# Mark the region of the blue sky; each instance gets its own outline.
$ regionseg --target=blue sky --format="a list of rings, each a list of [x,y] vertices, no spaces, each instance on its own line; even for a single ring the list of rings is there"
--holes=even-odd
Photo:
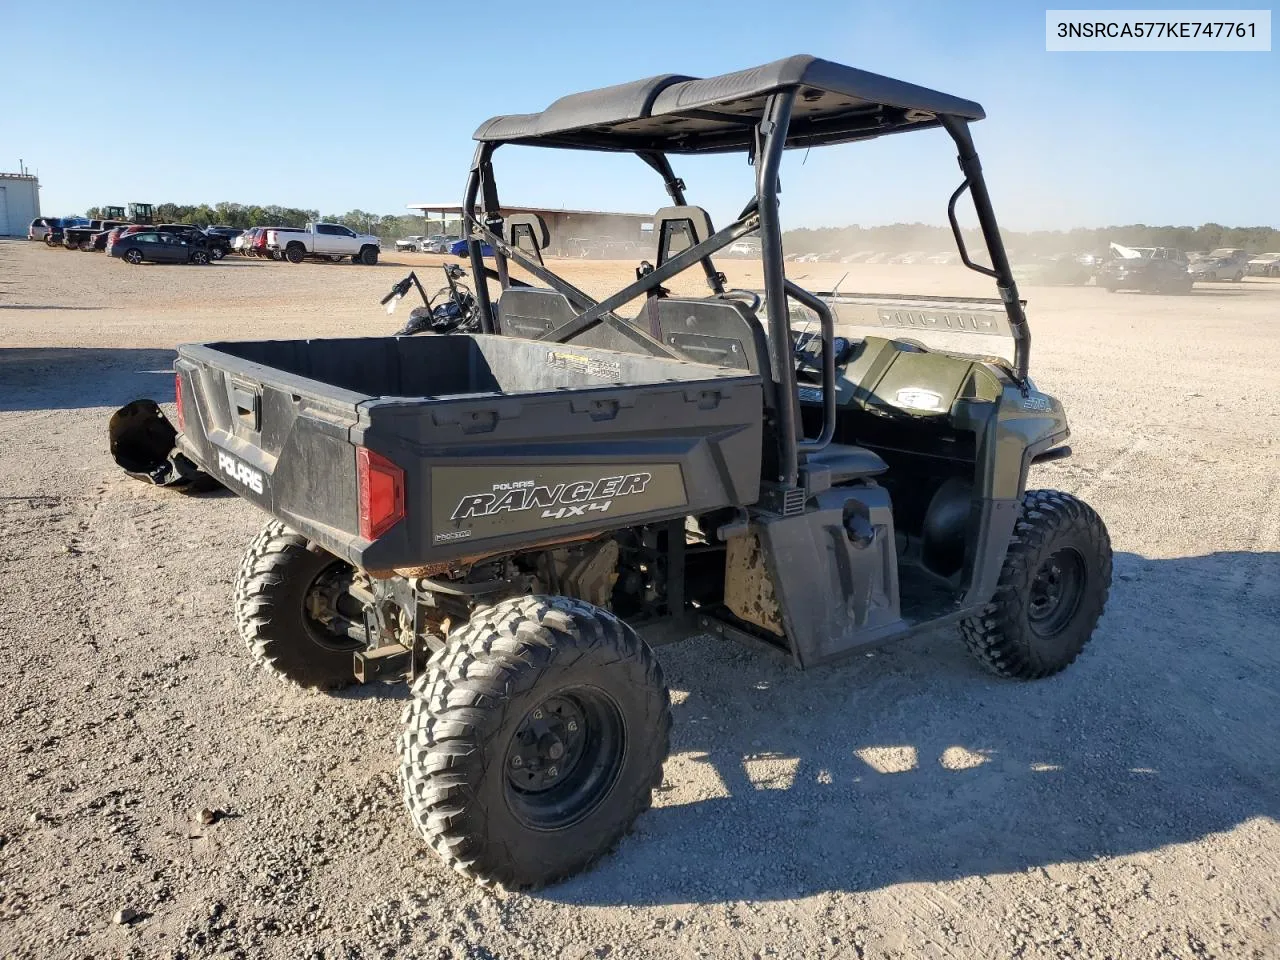
[[[491,114],[539,110],[564,93],[670,72],[706,77],[804,51],[977,100],[988,114],[973,128],[1002,224],[1018,230],[1138,222],[1280,226],[1280,53],[1045,53],[1043,4],[1001,2],[766,2],[762,0],[650,0],[642,5],[583,2],[262,2],[99,4],[73,1],[61,4],[8,4],[0,79],[7,94],[0,122],[0,169],[16,169],[19,156],[40,174],[44,212],[58,214],[131,201],[276,203],[339,213],[352,208],[398,213],[410,202],[460,199],[475,127]],[[788,227],[943,220],[946,197],[959,178],[946,134],[930,132],[789,156],[783,170],[784,219]],[[506,148],[495,158],[502,197],[511,203],[647,211],[666,200],[657,179],[634,158]],[[752,185],[744,157],[676,160],[695,201],[721,221],[741,207]]]

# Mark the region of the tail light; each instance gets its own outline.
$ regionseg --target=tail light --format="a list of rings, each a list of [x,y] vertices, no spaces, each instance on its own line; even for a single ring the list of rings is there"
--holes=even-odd
[[[403,470],[384,457],[364,447],[357,447],[357,472],[359,507],[358,514],[360,536],[367,541],[376,540],[405,516],[404,477]]]
[[[175,374],[175,392],[176,412],[178,424],[178,428],[180,432],[185,432],[185,414],[183,400],[182,381],[181,374]]]

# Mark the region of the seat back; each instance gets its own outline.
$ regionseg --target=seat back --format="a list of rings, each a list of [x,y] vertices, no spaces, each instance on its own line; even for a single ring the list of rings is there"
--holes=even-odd
[[[715,298],[679,298],[665,297],[657,300],[658,337],[664,345],[692,361],[734,368],[760,374],[764,380],[772,383],[768,341],[760,322],[744,302]]]
[[[509,336],[536,339],[575,318],[578,313],[565,295],[551,289],[530,287],[513,287],[504,291],[497,303],[498,332]],[[634,337],[625,336],[613,322],[603,322],[574,335],[568,342],[586,347],[592,347],[650,355],[660,355],[661,351],[655,347],[651,349]]]
[[[553,290],[533,287],[513,287],[502,292],[497,309],[500,331],[506,335],[534,339],[574,318],[578,314],[564,295]]]
[[[660,209],[654,217],[654,232],[657,242],[655,266],[660,266],[670,258],[709,238],[714,233],[709,216],[703,208],[692,206],[673,206]]]
[[[759,318],[745,303],[736,300],[715,298],[664,298],[657,299],[657,338],[668,348],[691,361],[734,368],[761,375],[762,399],[765,412],[762,457],[762,477],[776,478],[778,467],[778,426],[776,385],[773,378],[769,342]]]

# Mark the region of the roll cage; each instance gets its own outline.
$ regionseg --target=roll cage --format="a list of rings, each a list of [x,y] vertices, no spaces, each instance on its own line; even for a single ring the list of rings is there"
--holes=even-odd
[[[665,281],[699,264],[714,295],[729,296],[711,255],[750,234],[760,235],[768,336],[779,407],[778,456],[782,486],[793,487],[798,479],[799,455],[820,451],[830,443],[835,427],[834,317],[827,302],[785,278],[778,200],[780,164],[784,149],[830,145],[941,126],[953,139],[963,179],[948,201],[947,216],[964,265],[995,280],[1014,338],[1013,378],[1025,386],[1031,338],[968,124],[986,116],[977,103],[810,56],[795,56],[751,69],[705,79],[670,74],[564,97],[539,114],[497,116],[480,125],[474,136],[478,143],[463,198],[463,215],[469,227],[469,249],[481,326],[485,333],[499,332],[485,278],[496,275],[484,266],[481,243],[493,248],[497,279],[504,290],[524,284],[509,275],[509,260],[567,298],[577,315],[541,335],[540,339],[562,343],[597,325],[606,324],[647,352],[673,357],[672,350],[614,311],[636,298],[656,296]],[[732,223],[653,266],[645,264],[632,284],[598,302],[506,238],[491,158],[499,146],[508,144],[635,154],[660,175],[673,204],[684,208],[686,186],[672,168],[668,155],[745,152],[755,170],[755,194]],[[798,412],[788,297],[815,312],[821,321],[824,424],[817,438],[797,437]],[[991,267],[971,261],[956,215],[956,204],[967,190],[971,194]]]

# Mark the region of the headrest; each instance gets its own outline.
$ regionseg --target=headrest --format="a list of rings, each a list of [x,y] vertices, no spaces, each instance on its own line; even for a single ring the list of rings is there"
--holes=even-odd
[[[508,243],[512,246],[534,256],[541,261],[541,251],[548,246],[550,241],[548,228],[542,217],[535,213],[508,214],[504,221],[504,235]]]
[[[654,231],[658,245],[656,261],[658,265],[689,248],[709,238],[714,231],[708,214],[703,208],[694,206],[673,206],[660,209],[654,216]]]

